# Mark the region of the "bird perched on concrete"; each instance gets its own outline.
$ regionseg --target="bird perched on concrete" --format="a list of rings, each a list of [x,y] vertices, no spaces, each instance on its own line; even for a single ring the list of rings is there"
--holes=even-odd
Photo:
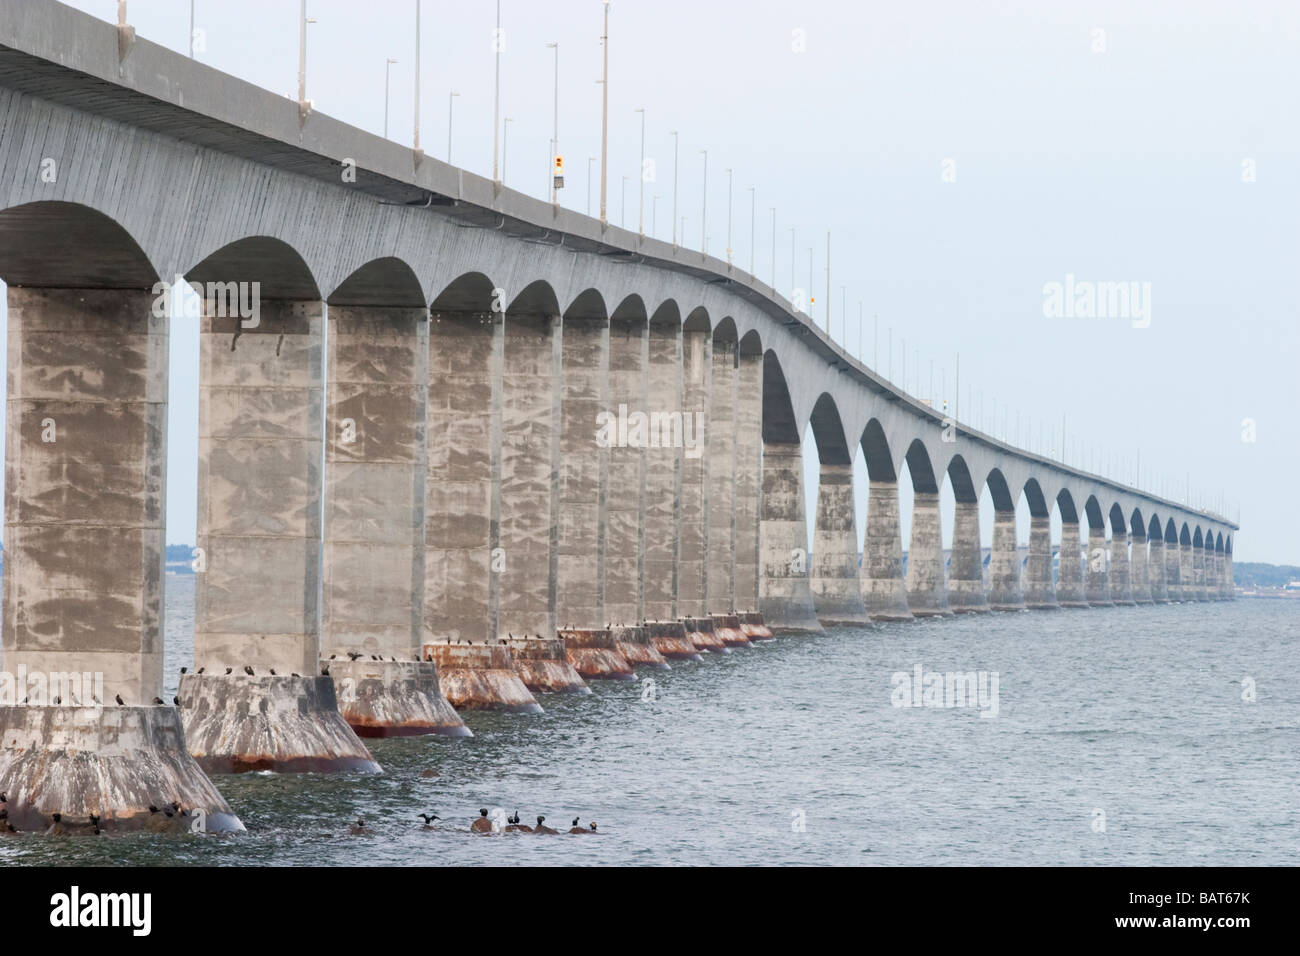
[[[475,819],[471,825],[472,832],[491,832],[493,828],[491,822],[488,818],[488,809],[480,809],[480,817]]]
[[[508,832],[516,832],[531,833],[535,830],[530,826],[521,824],[518,810],[512,817],[508,817],[507,821],[509,825],[504,829]]]
[[[197,669],[196,674],[203,674],[205,670],[204,666],[199,668]]]
[[[62,822],[62,815],[56,812],[51,815],[51,823],[44,833],[47,835],[63,835],[68,832],[67,828]]]
[[[516,813],[511,817],[507,817],[507,823],[512,824],[520,824],[520,818],[517,810]]]
[[[185,675],[188,671],[187,667],[181,667],[180,670],[180,674]]]
[[[125,703],[120,694],[115,696],[116,703],[120,706],[124,706]]]
[[[244,665],[244,673],[250,676],[254,676],[255,673],[253,668],[248,665]]]
[[[100,817],[91,813],[89,816],[89,820],[92,830],[95,835],[99,835],[101,832],[99,825],[100,821]]]
[[[597,825],[595,821],[592,821],[589,826],[589,832],[595,833],[597,830]]]
[[[348,656],[351,661],[355,661],[362,656],[360,653],[353,652],[349,652],[347,656]]]
[[[225,670],[225,674],[228,675],[232,674],[233,670],[233,668],[228,666]]]
[[[545,817],[540,815],[537,818],[537,825],[532,832],[540,834],[557,834],[559,831],[544,825]]]
[[[175,706],[179,706],[179,700],[178,696],[174,696],[173,699],[173,705]]]
[[[277,676],[275,671],[272,667],[269,671],[269,672],[271,676]]]
[[[575,817],[572,822],[571,826],[576,827],[579,825],[580,817]]]
[[[164,704],[164,701],[158,697],[153,698],[153,704],[156,706]]]
[[[329,676],[329,666],[323,666],[321,672],[321,676]]]
[[[353,836],[373,835],[373,831],[368,828],[362,818],[358,818],[350,828],[349,833]]]

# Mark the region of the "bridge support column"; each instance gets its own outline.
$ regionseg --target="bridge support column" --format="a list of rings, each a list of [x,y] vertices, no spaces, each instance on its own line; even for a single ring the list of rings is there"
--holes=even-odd
[[[612,442],[598,439],[598,416],[607,411],[608,327],[604,320],[569,318],[564,319],[562,330],[562,361],[559,384],[560,422],[555,469],[558,512],[555,520],[557,545],[556,620],[563,625],[579,629],[604,628],[608,622],[605,606],[605,564],[606,468]]]
[[[1058,604],[1062,607],[1088,607],[1084,584],[1079,523],[1062,521],[1061,542],[1058,558],[1057,591]]]
[[[1169,596],[1166,584],[1166,562],[1163,536],[1159,533],[1149,539],[1149,549],[1147,565],[1150,587],[1151,599],[1153,603],[1168,603]]]
[[[1236,600],[1235,587],[1235,579],[1233,573],[1233,557],[1231,551],[1227,551],[1225,557],[1228,598],[1230,600]]]
[[[869,485],[867,525],[860,579],[860,583],[869,616],[874,620],[911,620],[913,616],[909,608],[903,568],[898,487],[894,481],[871,480]]]
[[[1110,545],[1110,566],[1108,574],[1109,593],[1112,603],[1119,605],[1131,605],[1135,603],[1132,596],[1130,574],[1128,535],[1125,531],[1113,530]]]
[[[913,516],[906,579],[908,605],[914,616],[938,616],[952,613],[948,606],[942,543],[938,492],[918,492],[914,494]]]
[[[609,447],[607,468],[605,578],[606,614],[614,622],[639,622],[645,618],[643,574],[644,546],[644,488],[647,433],[637,437],[630,434]],[[647,341],[646,321],[627,321],[616,317],[611,323],[609,338],[609,410],[611,414],[647,413],[645,366]]]
[[[1107,541],[1104,527],[1090,527],[1086,559],[1085,576],[1086,599],[1089,606],[1109,606],[1113,603],[1110,596],[1107,569]]]
[[[811,584],[817,616],[822,625],[860,625],[869,621],[859,587],[859,566],[851,464],[835,464],[821,463],[812,555]]]
[[[682,433],[681,477],[677,605],[679,614],[688,617],[707,617],[706,599],[709,571],[708,535],[710,500],[708,481],[710,463],[709,424],[712,339],[707,330],[684,330],[682,338]]]
[[[1055,609],[1059,607],[1053,578],[1050,516],[1031,516],[1028,562],[1025,567],[1025,605],[1030,608],[1041,609]]]
[[[1192,546],[1190,542],[1185,544],[1179,543],[1179,561],[1180,597],[1183,602],[1195,602],[1197,598],[1197,585]]]
[[[759,537],[759,508],[761,481],[763,365],[762,355],[740,353],[738,360],[736,399],[736,470],[734,604],[739,611],[756,612],[758,607]]]
[[[990,562],[990,605],[993,609],[1006,611],[1023,609],[1025,604],[1021,580],[1021,565],[1016,537],[1016,515],[1014,510],[998,511],[995,514]]]
[[[760,591],[760,610],[767,625],[774,631],[821,631],[814,608],[807,567],[807,541],[804,497],[802,483],[803,461],[800,444],[764,443],[762,479],[760,542],[761,566]]]
[[[985,596],[979,534],[979,501],[957,501],[955,505],[953,533],[948,578],[948,602],[951,610],[960,613],[989,611],[989,606]]]
[[[470,731],[440,691],[436,664],[423,660],[425,582],[426,412],[428,381],[428,314],[426,309],[332,305],[328,310],[328,386],[326,424],[322,662],[329,670],[344,718],[362,738],[432,734],[467,736]]]
[[[1205,559],[1206,553],[1204,548],[1193,545],[1193,570],[1195,585],[1195,599],[1200,602],[1208,601],[1207,590],[1207,571]]]
[[[1212,602],[1220,600],[1220,588],[1218,564],[1215,552],[1208,542],[1205,551],[1206,583],[1206,590],[1207,600]]]
[[[1228,587],[1225,552],[1221,551],[1216,551],[1216,563],[1218,590],[1218,600],[1228,600],[1230,596]]]
[[[707,496],[708,514],[708,537],[706,551],[708,557],[706,606],[711,614],[726,614],[734,608],[737,460],[737,346],[735,342],[715,342],[712,348],[710,394]]]
[[[1172,542],[1165,541],[1165,557],[1166,579],[1168,597],[1171,602],[1180,602],[1184,599],[1182,585],[1182,551],[1180,543],[1176,540]]]
[[[174,706],[152,703],[162,694],[165,482],[168,380],[168,318],[151,315],[154,295],[143,291],[8,287],[8,375],[5,549],[2,646],[5,671],[0,677],[0,791],[7,795],[7,824],[21,831],[44,831],[58,812],[69,830],[91,832],[90,813],[100,816],[103,830],[140,829],[150,818],[148,805],[179,801],[187,812],[176,817],[178,831],[191,829],[193,807],[202,810],[207,830],[244,829],[186,747],[180,715]]]
[[[257,326],[243,329],[240,319],[204,316],[201,322],[198,499],[198,545],[205,568],[196,581],[195,664],[205,672],[183,676],[178,689],[189,749],[209,772],[379,770],[377,765],[339,711],[333,681],[320,673],[321,476],[323,303],[316,301],[263,301]]]
[[[1132,529],[1130,536],[1132,542],[1129,573],[1131,596],[1135,604],[1152,604],[1148,550],[1145,529]]]
[[[648,620],[667,621],[678,618],[678,495],[681,476],[681,447],[665,447],[652,433],[645,464],[644,557],[644,612]],[[668,416],[681,411],[682,374],[680,326],[676,321],[650,323],[649,329],[647,363],[648,411]]]

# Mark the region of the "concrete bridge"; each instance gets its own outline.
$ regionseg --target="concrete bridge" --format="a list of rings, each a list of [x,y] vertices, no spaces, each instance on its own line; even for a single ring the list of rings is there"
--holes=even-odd
[[[377,769],[360,736],[467,732],[454,706],[538,710],[532,690],[583,691],[588,680],[769,636],[754,611],[776,631],[985,610],[1230,599],[1234,524],[995,441],[903,394],[840,349],[766,285],[728,264],[537,201],[319,114],[49,0],[0,7],[0,276],[8,285],[9,325],[3,667],[11,675],[102,674],[102,688],[38,703],[25,683],[0,710],[0,790],[19,829],[97,815],[117,826],[239,828],[206,772]],[[197,581],[195,672],[183,676],[177,705],[161,702],[168,317],[158,298],[178,276],[202,285]],[[809,565],[801,438],[810,424],[821,466]],[[860,447],[871,479],[865,551],[859,560],[851,464]],[[996,508],[988,586],[983,581],[977,501],[986,487]],[[950,562],[943,559],[938,495],[946,475],[957,500]],[[904,576],[898,483],[905,462],[915,494]],[[1022,492],[1032,513],[1027,563],[1017,558],[1015,509]]]

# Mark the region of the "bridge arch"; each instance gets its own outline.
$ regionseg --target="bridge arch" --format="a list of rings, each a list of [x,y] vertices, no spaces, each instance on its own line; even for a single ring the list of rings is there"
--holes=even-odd
[[[251,236],[233,241],[215,250],[198,263],[186,270],[185,275],[188,280],[205,284],[212,282],[224,283],[239,282],[257,283],[262,300],[297,301],[318,301],[321,297],[320,286],[303,256],[292,246],[280,239],[268,236]]]
[[[588,288],[575,297],[562,313],[565,320],[578,320],[603,323],[608,320],[610,314],[603,295],[598,289]]]
[[[330,306],[362,306],[425,309],[424,293],[418,277],[406,261],[396,257],[382,257],[363,264],[346,277],[329,295],[327,301]]]
[[[30,288],[151,289],[160,278],[148,257],[129,230],[109,216],[89,206],[72,202],[40,200],[9,207],[0,211],[0,278],[10,286]],[[161,280],[170,284],[174,276]]]

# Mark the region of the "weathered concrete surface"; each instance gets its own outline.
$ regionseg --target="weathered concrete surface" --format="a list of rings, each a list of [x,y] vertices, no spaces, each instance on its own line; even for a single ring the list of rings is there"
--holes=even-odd
[[[634,680],[635,676],[629,663],[618,650],[613,633],[608,628],[582,629],[561,629],[559,636],[563,641],[568,661],[584,679]]]
[[[1166,583],[1166,567],[1165,544],[1162,536],[1158,533],[1155,537],[1151,538],[1149,542],[1148,571],[1150,582],[1151,598],[1154,603],[1168,603],[1170,599]]]
[[[1027,607],[1037,609],[1059,609],[1053,575],[1051,532],[1051,520],[1049,516],[1031,516],[1028,560],[1025,566],[1025,582],[1024,599]]]
[[[646,455],[644,493],[644,612],[647,618],[667,620],[677,617],[678,557],[678,507],[682,449],[653,442]],[[681,334],[679,322],[652,322],[649,326],[647,361],[648,397],[648,413],[666,415],[681,412],[682,389]]]
[[[1133,602],[1137,604],[1152,604],[1151,587],[1148,566],[1148,550],[1145,530],[1134,527],[1131,532],[1131,551],[1129,563],[1129,577],[1130,591]]]
[[[557,388],[560,411],[558,442],[554,443],[554,474],[556,574],[555,617],[567,626],[597,628],[607,621],[605,606],[605,563],[606,559],[605,470],[609,452],[598,440],[598,416],[609,408],[606,387],[608,375],[608,325],[605,320],[565,317],[561,332],[561,364]]]
[[[708,443],[706,493],[708,521],[706,548],[707,557],[705,610],[712,613],[729,611],[735,607],[737,484],[737,357],[737,344],[733,341],[715,340],[712,345],[709,390]]]
[[[1225,555],[1226,591],[1229,600],[1236,600],[1235,587],[1235,580],[1233,572],[1233,556],[1230,549]]]
[[[429,380],[426,412],[428,457],[425,516],[425,633],[452,640],[483,640],[496,634],[495,584],[500,567],[510,567],[509,555],[492,552],[498,545],[494,496],[499,464],[501,416],[500,396],[494,384],[499,381],[503,335],[500,314],[442,311],[431,314],[429,325]]]
[[[670,665],[661,653],[657,650],[646,626],[640,625],[615,625],[611,630],[615,643],[615,648],[633,668],[642,666],[663,670],[670,669]]]
[[[856,625],[866,623],[868,618],[859,583],[859,563],[851,464],[837,464],[822,462],[820,471],[810,574],[810,586],[818,619],[824,625]]]
[[[736,396],[736,419],[735,542],[733,607],[739,610],[757,613],[759,588],[759,496],[761,488],[763,363],[761,355],[749,354],[742,350],[738,358]]]
[[[1135,602],[1132,595],[1130,561],[1128,535],[1122,530],[1113,530],[1110,543],[1110,565],[1108,573],[1109,595],[1115,605],[1133,605]]]
[[[20,831],[44,831],[51,823],[51,814],[60,813],[70,833],[94,833],[90,815],[98,816],[100,830],[169,830],[177,832],[242,832],[245,828],[187,750],[179,714],[173,706],[81,706],[0,706],[0,792],[5,794],[9,823]],[[176,802],[181,812],[151,814],[149,806],[163,807]]]
[[[1166,540],[1165,553],[1166,581],[1169,600],[1173,602],[1180,602],[1184,600],[1183,590],[1182,553],[1180,544],[1176,541],[1170,542]]]
[[[684,447],[680,460],[681,471],[678,552],[677,610],[680,615],[696,616],[707,614],[706,600],[710,562],[708,547],[708,529],[712,490],[709,486],[710,453],[708,420],[711,401],[712,339],[708,331],[685,328],[682,334],[682,402],[683,444],[689,435],[696,444],[696,448]]]
[[[643,443],[623,442],[610,447],[607,454],[606,545],[604,555],[605,601],[607,617],[616,621],[639,621],[644,615],[644,488],[647,451]],[[609,411],[614,415],[624,406],[630,412],[647,411],[646,378],[648,335],[645,318],[632,321],[617,318],[611,320],[609,335]]]
[[[1058,602],[1061,607],[1088,607],[1084,583],[1080,531],[1080,523],[1063,521],[1057,571],[1057,594]]]
[[[1086,598],[1089,606],[1109,606],[1113,604],[1110,594],[1107,567],[1107,544],[1104,526],[1090,527],[1089,531],[1085,570]]]
[[[715,638],[721,640],[726,647],[734,647],[749,646],[751,642],[742,629],[738,616],[731,614],[726,615],[714,614],[709,616],[713,623],[713,633]]]
[[[259,676],[190,673],[181,677],[178,693],[187,746],[198,762],[208,773],[238,773],[268,770],[278,772],[380,772],[380,768],[339,711],[333,680],[329,677]]]
[[[869,615],[874,620],[910,620],[913,616],[909,608],[903,568],[898,489],[896,482],[872,480],[869,486],[867,524],[860,580],[861,588]]]
[[[763,447],[760,540],[760,611],[769,627],[776,631],[821,631],[816,615],[807,570],[807,538],[802,475],[803,462],[800,444],[765,442]]]
[[[915,617],[938,616],[952,613],[948,605],[942,544],[938,493],[916,491],[914,495],[913,517],[906,573],[906,582],[908,606]]]
[[[542,708],[516,672],[510,649],[505,645],[432,642],[422,646],[423,656],[432,659],[438,667],[440,686],[444,696],[457,710],[496,710],[517,713],[542,713]]]
[[[568,661],[563,639],[515,638],[507,640],[514,669],[527,688],[534,693],[569,693],[588,696],[592,692],[581,676]]]
[[[555,567],[552,561],[555,502],[553,495],[553,446],[558,425],[558,384],[561,328],[558,316],[510,314],[505,322],[499,495],[500,501],[500,546],[504,567],[494,576],[500,590],[496,638],[537,633],[545,636],[555,633]],[[594,422],[588,437],[594,442]]]
[[[684,618],[683,622],[689,639],[697,651],[707,651],[715,653],[729,653],[729,649],[721,637],[714,633],[714,625],[712,619],[704,617],[702,618]]]
[[[990,610],[985,596],[979,534],[978,501],[965,501],[957,500],[955,504],[952,544],[948,572],[948,606],[956,613],[980,612]]]
[[[358,735],[364,738],[426,735],[473,736],[459,715],[442,694],[436,665],[432,661],[356,659],[345,658],[321,661],[334,683],[340,713]]]
[[[653,646],[667,660],[701,660],[702,656],[688,636],[684,622],[680,621],[647,621],[645,626]]]
[[[743,633],[751,642],[773,640],[774,636],[771,630],[766,625],[761,614],[754,612],[745,612],[738,615]]]
[[[1180,599],[1184,602],[1193,602],[1197,600],[1197,585],[1192,546],[1190,543],[1184,544],[1180,542],[1179,547],[1179,586]]]
[[[168,319],[150,316],[153,297],[142,291],[8,287],[8,381],[3,599],[3,664],[8,673],[101,673],[107,702],[120,694],[129,705],[146,704],[161,693],[164,517],[168,373]]]
[[[428,385],[428,323],[426,310],[332,305],[328,308],[328,379],[325,456],[325,525],[321,657],[353,651],[383,657],[414,658],[424,635],[426,474],[428,470],[425,422]]]
[[[1202,602],[1208,601],[1205,559],[1205,553],[1204,549],[1193,544],[1193,573],[1195,585],[1195,599]]]
[[[989,570],[990,580],[989,604],[994,610],[1009,611],[1024,609],[1025,603],[1021,579],[1021,566],[1016,535],[1016,516],[1014,510],[996,510],[995,514]]]
[[[1216,577],[1218,588],[1218,600],[1226,600],[1229,598],[1228,592],[1225,553],[1219,550],[1216,554]]]

